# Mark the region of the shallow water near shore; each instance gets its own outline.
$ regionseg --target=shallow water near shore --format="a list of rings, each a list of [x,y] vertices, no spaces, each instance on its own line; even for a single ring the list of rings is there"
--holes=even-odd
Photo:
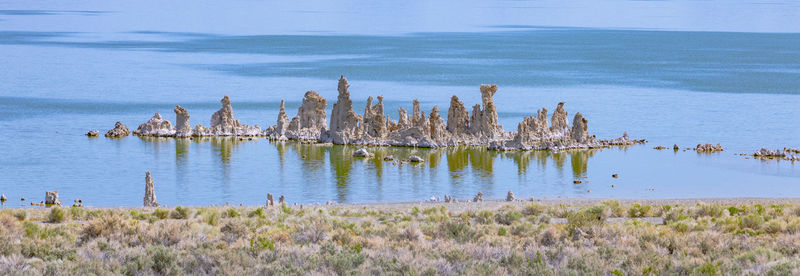
[[[45,190],[58,190],[64,203],[80,197],[87,206],[137,206],[142,204],[145,170],[153,173],[158,201],[166,205],[263,204],[267,193],[286,195],[290,203],[419,201],[448,194],[466,200],[480,191],[488,198],[503,198],[509,189],[519,197],[674,198],[705,197],[800,197],[800,162],[760,161],[737,155],[764,147],[800,147],[800,41],[795,16],[800,7],[792,1],[703,3],[675,1],[633,1],[609,3],[608,12],[584,0],[569,5],[553,1],[465,2],[456,9],[436,9],[415,0],[401,6],[372,5],[364,12],[346,8],[367,5],[357,1],[322,9],[304,4],[253,4],[235,1],[227,9],[178,1],[194,25],[172,19],[147,2],[121,4],[97,1],[41,4],[8,0],[0,8],[0,108],[0,140],[5,146],[0,158],[0,191],[10,198],[3,207],[16,207],[43,200]],[[450,96],[455,94],[469,106],[480,102],[479,84],[492,82],[500,87],[495,99],[502,125],[508,131],[515,130],[517,122],[544,106],[551,111],[563,100],[570,117],[579,111],[589,120],[589,132],[602,139],[617,138],[626,130],[632,138],[649,140],[645,145],[587,151],[494,152],[478,148],[416,149],[408,148],[369,148],[377,157],[362,160],[351,156],[359,147],[270,142],[264,139],[212,138],[208,139],[90,138],[82,135],[93,128],[104,132],[120,120],[132,129],[157,112],[174,123],[173,107],[179,103],[191,113],[191,124],[207,124],[224,93],[230,95],[237,120],[264,128],[275,123],[281,98],[287,100],[287,114],[293,118],[305,90],[315,90],[328,100],[328,116],[336,96],[336,79],[342,74],[349,78],[355,111],[362,114],[367,96],[384,95],[387,115],[397,119],[397,108],[411,109],[411,100],[419,99],[425,112],[438,105],[445,119]],[[723,144],[725,152],[711,154],[670,150],[673,143],[685,148],[707,142]],[[708,17],[677,12],[689,8],[710,12],[722,7],[725,15],[753,19],[746,22],[724,16]],[[418,154],[427,161],[421,164],[395,164],[381,160],[388,153],[399,159]],[[482,10],[500,11],[506,16],[486,18]],[[621,18],[610,15],[632,9],[637,11]],[[409,15],[402,19],[385,19],[399,12]],[[203,21],[210,17],[225,21],[217,23]],[[667,146],[669,150],[656,151],[653,146]],[[569,22],[558,18],[588,18]]]

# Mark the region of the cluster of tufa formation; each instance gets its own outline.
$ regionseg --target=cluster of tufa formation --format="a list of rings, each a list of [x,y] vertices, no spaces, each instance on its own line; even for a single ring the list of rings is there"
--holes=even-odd
[[[707,144],[699,144],[693,149],[698,152],[710,153],[715,152],[724,151],[723,147],[719,144],[715,146],[709,143],[705,143]]]
[[[499,123],[498,112],[493,99],[498,90],[496,85],[480,85],[481,104],[473,105],[471,114],[457,96],[452,96],[445,120],[436,105],[427,116],[421,109],[419,101],[414,100],[411,114],[400,107],[396,121],[385,114],[382,95],[377,97],[377,103],[373,103],[373,97],[369,97],[362,117],[354,111],[347,79],[342,76],[338,82],[338,96],[332,111],[329,125],[326,111],[327,101],[315,91],[306,92],[296,116],[290,120],[285,110],[285,102],[282,100],[276,124],[262,131],[258,126],[245,125],[234,119],[233,112],[228,95],[222,99],[222,108],[212,116],[210,128],[198,125],[192,130],[189,126],[189,114],[183,107],[175,106],[176,125],[172,126],[157,113],[149,120],[138,127],[134,134],[144,136],[171,136],[175,137],[236,135],[241,136],[263,136],[276,140],[295,140],[309,142],[387,146],[438,147],[465,145],[482,145],[494,150],[514,150],[594,148],[616,145],[630,145],[644,142],[644,140],[630,140],[626,132],[622,137],[611,140],[598,140],[588,132],[588,122],[581,113],[575,113],[570,126],[568,114],[564,108],[564,103],[559,103],[549,120],[546,107],[519,123],[515,132],[506,132]]]
[[[800,149],[790,148],[779,149],[775,149],[761,148],[752,154],[753,157],[763,159],[781,159],[789,161],[800,161],[800,156],[796,156],[795,153],[800,154]]]

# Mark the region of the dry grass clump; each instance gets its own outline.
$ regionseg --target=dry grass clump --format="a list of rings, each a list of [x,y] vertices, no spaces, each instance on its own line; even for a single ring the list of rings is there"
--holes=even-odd
[[[427,275],[450,274],[486,275],[653,275],[657,274],[698,275],[762,274],[783,275],[800,273],[800,212],[795,205],[723,204],[653,205],[605,201],[596,205],[546,205],[531,203],[481,209],[449,210],[442,205],[392,209],[333,207],[296,208],[284,205],[279,207],[236,208],[112,209],[56,209],[0,210],[0,271],[14,271],[20,274],[156,275],[293,275],[302,274],[325,275]],[[609,223],[610,217],[627,218],[621,222]]]

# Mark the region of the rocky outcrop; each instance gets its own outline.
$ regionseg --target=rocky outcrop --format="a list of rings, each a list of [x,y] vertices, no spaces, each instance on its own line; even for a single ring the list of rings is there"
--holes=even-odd
[[[230,136],[234,135],[241,136],[252,136],[261,134],[261,131],[258,126],[250,126],[242,124],[234,118],[234,114],[230,99],[226,94],[221,101],[222,108],[213,114],[210,120],[210,125],[209,129],[201,128],[194,129],[202,132],[194,133],[195,136]]]
[[[173,136],[175,133],[175,129],[169,121],[163,120],[160,114],[157,111],[147,122],[140,124],[133,134],[139,136]]]
[[[584,144],[590,142],[591,137],[589,137],[588,132],[587,120],[583,118],[582,114],[578,112],[575,116],[573,120],[573,124],[571,132],[571,138],[573,142],[578,143]]]
[[[369,97],[365,108],[362,127],[362,138],[372,140],[383,140],[388,135],[389,129],[384,111],[383,98],[382,96],[377,96],[378,102],[374,107],[372,104],[373,98]]]
[[[550,131],[558,135],[565,133],[569,131],[569,127],[568,123],[567,114],[563,107],[565,102],[560,102],[557,107],[553,114],[551,121]]]
[[[143,202],[143,207],[158,207],[161,205],[157,201],[154,189],[154,181],[149,171],[147,170],[145,180],[145,192]]]
[[[175,137],[187,137],[192,136],[192,131],[191,126],[189,120],[190,116],[187,110],[186,110],[178,104],[173,110],[176,114]]]
[[[45,204],[48,205],[61,205],[61,203],[59,199],[58,200],[59,194],[58,196],[58,191],[46,191]]]
[[[782,157],[786,156],[785,151],[779,149],[775,149],[761,148],[754,153],[753,156],[758,157]]]
[[[695,151],[699,152],[708,153],[723,151],[723,147],[719,144],[715,146],[709,143],[705,143],[707,144],[699,144],[695,147]]]
[[[172,127],[169,122],[156,115],[137,129],[136,135],[165,136],[221,136],[225,135],[262,136],[277,140],[294,140],[340,144],[424,147],[440,147],[461,145],[484,146],[492,150],[556,150],[631,145],[645,142],[645,140],[632,140],[626,134],[619,138],[610,140],[597,140],[588,132],[588,122],[581,113],[576,113],[570,127],[563,101],[559,103],[548,122],[548,110],[544,107],[518,124],[516,132],[506,132],[499,123],[498,110],[492,97],[499,91],[496,85],[480,85],[481,104],[474,105],[471,114],[456,95],[451,98],[446,122],[442,116],[438,106],[434,106],[427,117],[418,100],[412,102],[413,107],[411,117],[404,108],[399,108],[397,122],[391,120],[386,114],[382,96],[377,96],[377,103],[373,104],[373,98],[369,97],[366,102],[363,117],[354,112],[347,79],[342,76],[338,82],[338,96],[331,113],[329,125],[326,114],[326,100],[314,91],[307,91],[295,117],[290,120],[285,110],[285,101],[282,101],[276,124],[262,131],[258,126],[244,125],[235,119],[230,99],[227,95],[221,101],[223,107],[212,115],[209,128],[198,124],[193,129],[189,129],[189,113],[179,106],[175,106],[176,126]],[[113,135],[127,131],[123,124]]]
[[[118,122],[115,123],[115,127],[113,129],[109,130],[105,133],[105,137],[115,138],[119,138],[124,137],[130,135],[130,133],[129,129],[125,125],[118,121]]]
[[[352,108],[353,101],[350,99],[349,86],[347,79],[342,76],[339,80],[338,87],[338,95],[337,102],[334,103],[331,118],[330,129],[328,133],[328,136],[323,139],[334,143],[335,144],[346,144],[354,142],[358,139],[358,131],[362,118],[355,113]]]
[[[479,139],[488,141],[494,139],[503,137],[503,129],[498,120],[498,115],[496,106],[494,104],[493,97],[498,89],[496,85],[492,85],[482,84],[480,88],[482,103],[482,107],[477,105],[473,106],[473,113],[469,123],[470,132],[475,135],[478,135]]]
[[[327,105],[326,100],[314,91],[306,91],[304,98],[296,116],[292,119],[285,131],[285,135],[288,139],[297,140],[308,140],[317,141],[327,130],[328,126],[326,112],[325,110]],[[279,114],[278,130],[281,130],[282,120]],[[283,100],[282,102],[282,110],[283,108]]]
[[[453,134],[468,134],[470,129],[469,128],[469,123],[470,119],[469,114],[462,101],[461,102],[457,96],[453,95],[451,98],[450,106],[448,110],[448,116],[446,130]]]

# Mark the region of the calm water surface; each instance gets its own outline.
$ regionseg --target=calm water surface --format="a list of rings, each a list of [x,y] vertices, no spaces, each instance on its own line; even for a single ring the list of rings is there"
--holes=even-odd
[[[375,3],[363,1],[288,3],[185,1],[122,1],[35,2],[13,0],[0,2],[0,141],[5,145],[0,158],[0,191],[11,199],[5,206],[20,206],[19,197],[42,201],[45,190],[59,190],[64,202],[79,197],[89,206],[137,206],[142,203],[144,170],[153,172],[159,202],[170,205],[262,204],[267,193],[285,194],[290,202],[377,202],[422,200],[448,193],[464,200],[481,191],[489,198],[502,198],[509,189],[519,197],[675,198],[685,197],[800,197],[800,163],[752,160],[736,155],[763,147],[800,146],[800,5],[793,1],[487,1]],[[378,155],[367,160],[350,157],[357,147],[325,146],[227,138],[206,139],[88,138],[82,134],[91,129],[108,130],[118,120],[133,128],[157,112],[174,122],[173,106],[179,104],[190,110],[192,123],[207,123],[224,93],[231,96],[237,119],[264,127],[275,124],[280,100],[286,98],[289,116],[294,116],[305,91],[314,89],[329,100],[328,113],[336,96],[336,78],[342,73],[350,79],[355,111],[362,113],[367,96],[385,95],[387,113],[394,119],[399,106],[409,110],[413,99],[419,99],[426,112],[436,105],[445,112],[453,93],[469,105],[480,102],[479,84],[496,83],[501,88],[495,98],[505,130],[514,130],[522,117],[565,100],[568,113],[582,112],[589,121],[590,134],[613,139],[627,130],[632,137],[649,139],[648,145],[588,151],[504,153],[474,148],[431,149],[371,148]],[[652,150],[656,145],[688,147],[703,142],[721,143],[727,151],[711,154]],[[421,165],[394,164],[381,160],[387,154],[402,158],[416,153],[428,161]]]

